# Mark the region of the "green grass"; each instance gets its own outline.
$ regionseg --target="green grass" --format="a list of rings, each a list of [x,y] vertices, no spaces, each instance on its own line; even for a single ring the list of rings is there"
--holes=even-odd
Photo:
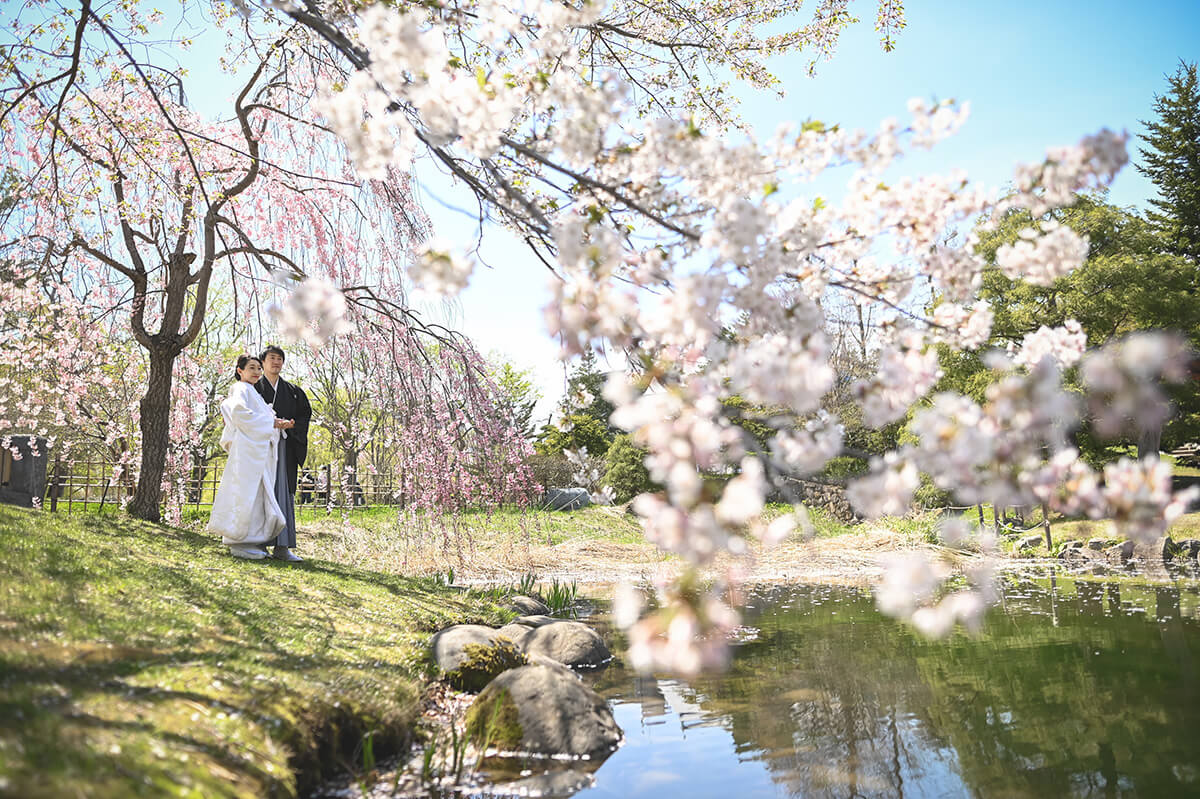
[[[1051,522],[1052,537],[1056,545],[1061,541],[1076,540],[1086,540],[1092,538],[1120,538],[1113,527],[1111,522],[1106,520],[1074,520],[1070,521]],[[1167,534],[1177,541],[1183,539],[1200,537],[1200,512],[1181,515],[1168,529]]]
[[[229,796],[293,796],[310,789],[321,779],[362,764],[362,736],[372,732],[374,758],[396,751],[410,739],[427,668],[426,642],[431,632],[455,622],[500,623],[512,615],[477,594],[458,593],[431,580],[385,575],[314,559],[298,566],[234,560],[212,537],[108,516],[51,514],[0,505],[0,752],[0,794],[28,797]]]
[[[579,539],[611,541],[617,543],[640,543],[645,540],[637,518],[612,507],[592,506],[578,511],[529,511],[508,507],[490,511],[467,511],[456,514],[441,514],[427,521],[448,526],[458,524],[465,533],[483,537],[532,536],[540,543],[551,545]],[[336,507],[329,513],[323,506],[297,506],[297,524],[301,526],[338,526],[344,521],[363,530],[384,535],[394,534],[398,526],[399,511],[395,506],[375,505],[344,509]],[[201,529],[209,517],[209,508],[186,508],[183,517],[185,524]]]
[[[1173,468],[1173,474],[1177,476],[1191,476],[1193,477],[1200,476],[1200,468],[1186,465],[1180,464],[1175,457],[1167,454],[1162,454],[1161,459],[1171,464]]]

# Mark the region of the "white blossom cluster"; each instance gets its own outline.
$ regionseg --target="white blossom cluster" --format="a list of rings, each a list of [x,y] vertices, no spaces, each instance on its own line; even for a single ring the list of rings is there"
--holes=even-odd
[[[600,505],[612,505],[615,498],[615,492],[611,486],[603,484],[604,468],[605,462],[603,457],[589,454],[586,447],[581,446],[579,450],[564,450],[564,454],[574,469],[572,478],[576,486],[586,489],[593,504]]]
[[[1078,268],[1088,255],[1088,241],[1070,229],[1051,220],[1043,223],[1041,233],[1033,228],[1026,228],[1019,232],[1020,240],[1013,244],[999,247],[996,254],[997,265],[1010,278],[1021,278],[1037,285],[1048,285]]]
[[[981,628],[986,610],[995,601],[996,593],[990,566],[986,561],[968,568],[967,573],[971,587],[955,591],[935,601],[937,591],[953,572],[946,564],[923,553],[905,553],[891,556],[885,564],[885,576],[876,590],[876,601],[881,612],[891,616],[909,620],[918,631],[930,637],[944,637],[960,624],[970,632],[976,632]]]
[[[1080,458],[1080,453],[1073,446],[1062,450],[1051,457],[1043,467],[1024,476],[1032,495],[1049,509],[1067,516],[1087,515],[1093,518],[1100,518],[1105,510],[1105,501],[1101,491],[1100,476]]]
[[[409,271],[409,276],[416,285],[432,293],[442,295],[455,295],[467,286],[474,268],[474,262],[458,253],[450,242],[440,239],[430,239],[419,246],[416,250],[414,259]]]
[[[915,412],[911,427],[919,442],[906,452],[907,457],[939,487],[953,492],[965,504],[1027,505],[1033,502],[1030,488],[1020,477],[1041,467],[1044,452],[1060,450],[1079,413],[1075,400],[1061,388],[1057,368],[1045,361],[1028,375],[1012,374],[989,386],[983,406],[959,394],[943,393],[934,397],[929,407]]]
[[[644,603],[641,593],[630,586],[623,586],[617,591],[613,605],[614,621],[628,628],[629,642],[628,658],[631,666],[642,673],[664,672],[690,676],[702,671],[722,668],[729,660],[727,637],[739,623],[738,614],[726,604],[712,595],[684,599],[676,587],[660,586],[658,592],[662,609],[639,619]]]
[[[1133,540],[1150,543],[1163,534],[1166,528],[1185,511],[1189,503],[1200,494],[1200,488],[1194,486],[1176,494],[1172,493],[1172,468],[1170,464],[1157,458],[1137,460],[1122,458],[1118,462],[1105,465],[1103,494],[1106,504],[1107,516],[1112,518],[1118,530]]]
[[[898,452],[890,452],[882,457],[876,456],[871,459],[869,474],[852,482],[847,488],[847,498],[858,513],[870,518],[889,516],[903,516],[909,511],[914,493],[919,486],[919,473],[912,461],[904,458]]]
[[[788,472],[800,475],[808,474],[819,470],[831,459],[841,453],[843,445],[844,427],[835,417],[820,409],[817,416],[808,421],[801,430],[782,429],[771,439],[770,446],[772,455],[778,465]]]
[[[1178,383],[1187,378],[1188,354],[1186,344],[1180,338],[1156,333],[1138,333],[1086,356],[1081,365],[1081,376],[1088,391],[1089,408],[1095,428],[1100,435],[1112,438],[1129,426],[1139,430],[1155,429],[1165,421],[1171,410],[1161,386],[1161,382]]]
[[[934,309],[931,319],[933,325],[946,331],[939,339],[968,350],[976,350],[986,342],[990,336],[994,320],[994,313],[989,303],[985,300],[979,300],[968,306],[950,301],[941,303]]]
[[[1077,145],[1048,149],[1044,163],[1020,165],[1015,172],[1016,195],[1000,207],[1002,211],[1010,207],[1026,208],[1034,216],[1040,216],[1050,210],[1072,204],[1076,192],[1091,188],[1100,188],[1108,184],[1128,161],[1127,146],[1128,134],[1103,129],[1097,133],[1084,137]]]
[[[331,280],[321,276],[310,276],[301,281],[291,289],[285,301],[271,306],[269,312],[274,320],[280,335],[288,339],[305,342],[315,349],[322,347],[329,339],[349,331],[352,327],[346,318],[347,306],[345,295]],[[286,285],[291,282],[286,278],[280,278],[279,283]]]
[[[926,346],[923,337],[913,330],[902,336],[898,344],[885,347],[880,354],[877,374],[867,381],[859,381],[855,386],[855,392],[862,404],[864,420],[873,427],[881,426],[902,417],[913,403],[931,389],[942,375],[936,349]]]
[[[1086,350],[1087,338],[1080,324],[1075,319],[1069,319],[1060,327],[1051,328],[1044,325],[1034,332],[1024,336],[1019,350],[1014,357],[1014,364],[1031,370],[1045,358],[1050,358],[1061,368],[1068,368],[1079,362]]]

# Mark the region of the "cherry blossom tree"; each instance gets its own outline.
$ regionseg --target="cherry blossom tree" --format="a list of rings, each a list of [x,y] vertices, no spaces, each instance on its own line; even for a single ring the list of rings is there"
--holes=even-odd
[[[247,66],[228,121],[205,120],[186,105],[180,73],[166,61],[151,64],[133,56],[134,42],[159,20],[126,3],[114,13],[99,14],[87,0],[55,16],[40,6],[23,9],[32,19],[16,17],[11,28],[17,43],[4,51],[1,119],[4,167],[22,175],[22,200],[4,219],[5,251],[20,263],[33,263],[94,317],[116,313],[146,355],[148,368],[137,414],[141,450],[137,491],[128,509],[138,517],[157,520],[171,450],[172,413],[186,412],[171,400],[181,355],[202,333],[214,280],[221,280],[248,323],[273,294],[296,288],[276,310],[281,327],[319,340],[340,329],[337,310],[357,300],[387,315],[403,311],[400,277],[414,230],[411,199],[404,173],[385,169],[383,180],[365,184],[351,173],[339,143],[307,111],[320,66],[309,58],[307,73],[295,65],[304,43],[282,30],[266,42],[251,40],[240,56]],[[307,326],[308,316],[334,321]],[[230,13],[217,5],[218,19]]]
[[[1104,130],[1015,168],[1009,195],[977,186],[962,172],[892,178],[906,152],[934,147],[966,119],[966,105],[912,101],[906,123],[889,117],[873,133],[811,123],[781,129],[766,138],[725,132],[736,124],[734,103],[710,70],[726,69],[757,86],[772,85],[756,54],[807,46],[818,57],[828,54],[848,21],[848,2],[821,2],[812,21],[783,36],[758,36],[788,20],[796,5],[538,3],[487,0],[448,8],[372,6],[352,14],[334,14],[313,1],[286,7],[283,13],[319,34],[342,55],[347,77],[328,86],[325,112],[366,175],[424,152],[444,164],[477,195],[490,214],[517,231],[558,276],[546,318],[567,357],[608,345],[626,351],[635,368],[609,379],[604,396],[616,407],[611,420],[647,448],[650,475],[666,489],[635,501],[649,538],[699,568],[722,551],[745,552],[750,537],[773,541],[804,525],[803,515],[759,522],[768,486],[817,469],[844,447],[839,419],[817,412],[834,379],[822,308],[835,296],[851,300],[880,321],[874,373],[857,382],[853,393],[865,423],[876,427],[901,419],[919,399],[929,404],[913,418],[918,443],[872,458],[871,471],[849,488],[855,507],[871,516],[906,512],[922,470],[964,502],[1045,503],[1058,510],[1113,516],[1132,537],[1153,537],[1183,508],[1159,464],[1124,460],[1097,476],[1070,449],[1065,435],[1080,419],[1076,399],[1062,388],[1055,360],[1035,357],[1075,340],[1073,331],[1029,344],[1027,357],[988,356],[1002,374],[981,403],[959,395],[926,396],[939,378],[937,346],[978,349],[989,337],[993,311],[976,297],[984,265],[972,235],[956,235],[976,222],[1022,208],[1033,221],[1018,241],[995,254],[1003,272],[1042,285],[1074,270],[1088,254],[1088,241],[1046,216],[1085,190],[1103,188],[1126,162],[1126,135]],[[1167,411],[1157,381],[1182,379],[1186,353],[1174,338],[1144,334],[1082,363],[1093,411],[1115,431]],[[690,672],[722,660],[721,635],[737,617],[690,572],[670,590],[670,600],[631,630],[631,655],[637,666]],[[992,595],[987,572],[972,574],[973,587],[938,598],[943,574],[928,558],[895,563],[880,591],[880,606],[932,634],[979,623]],[[767,453],[752,450],[722,402],[734,394],[757,406],[783,408]],[[840,172],[848,183],[839,201],[805,196],[810,181]],[[449,253],[426,262],[451,287],[463,284],[467,270]],[[900,5],[884,2],[877,10],[890,47]],[[700,471],[733,468],[737,474],[722,490],[702,481]],[[913,301],[927,284],[936,287],[937,304]]]
[[[343,336],[306,355],[308,386],[314,403],[314,423],[328,431],[333,449],[341,456],[349,483],[356,485],[359,470],[393,474],[398,497],[407,506],[438,512],[494,506],[503,502],[530,503],[537,489],[526,461],[532,450],[490,372],[490,368],[465,337],[443,328],[438,331],[444,342],[422,346],[420,342],[404,341],[412,332],[393,319],[350,312],[352,335]],[[364,463],[360,457],[370,449],[375,455]]]

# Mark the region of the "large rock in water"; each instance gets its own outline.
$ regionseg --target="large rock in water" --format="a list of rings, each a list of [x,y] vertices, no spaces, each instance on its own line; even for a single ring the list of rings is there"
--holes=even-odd
[[[1018,551],[1023,552],[1036,549],[1041,545],[1044,537],[1040,534],[1034,534],[1025,537],[1019,540],[1016,547]]]
[[[1174,556],[1177,548],[1175,543],[1170,536],[1163,536],[1150,543],[1139,542],[1135,544],[1133,555],[1141,561],[1145,567],[1160,567],[1171,560]]]
[[[588,490],[581,488],[551,488],[546,491],[542,501],[543,509],[554,511],[559,510],[573,510],[585,508],[592,504]]]
[[[489,745],[505,751],[597,757],[609,754],[621,740],[622,734],[604,699],[586,685],[568,668],[554,664],[540,663],[507,671],[492,680],[472,704],[466,720],[468,738],[478,745]]]
[[[524,641],[533,630],[535,628],[514,623],[511,623],[504,626],[499,629],[499,635],[506,637],[512,641],[518,648],[523,648]]]
[[[1118,544],[1111,546],[1104,550],[1107,559],[1110,564],[1118,566],[1124,566],[1130,559],[1133,555],[1135,546],[1134,542],[1129,539]]]
[[[433,636],[431,646],[434,658],[443,677],[448,683],[459,690],[474,692],[481,690],[492,678],[506,670],[523,665],[529,661],[519,649],[518,642],[504,635],[503,631],[480,625],[457,625],[442,630]]]
[[[508,638],[523,650],[525,641],[535,628],[548,624],[553,624],[560,620],[544,614],[533,615],[522,616],[499,629],[499,634]]]
[[[459,667],[466,658],[465,647],[470,644],[490,646],[499,634],[497,629],[481,625],[454,625],[438,632],[431,638],[431,646],[434,659],[441,672],[450,671]]]
[[[528,655],[546,657],[569,666],[593,667],[601,665],[611,659],[611,654],[601,637],[587,625],[577,622],[560,620],[534,627],[520,642],[520,648]]]
[[[542,602],[532,597],[520,595],[516,595],[509,598],[509,606],[521,615],[541,615],[550,613],[550,608]]]

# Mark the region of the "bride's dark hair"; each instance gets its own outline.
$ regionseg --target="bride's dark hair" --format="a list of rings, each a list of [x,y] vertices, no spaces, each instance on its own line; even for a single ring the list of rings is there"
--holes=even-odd
[[[249,362],[252,361],[259,363],[261,369],[262,364],[261,359],[255,355],[243,354],[238,357],[236,364],[235,373],[233,377],[234,381],[240,381],[241,377],[238,373],[238,371],[244,369]]]

